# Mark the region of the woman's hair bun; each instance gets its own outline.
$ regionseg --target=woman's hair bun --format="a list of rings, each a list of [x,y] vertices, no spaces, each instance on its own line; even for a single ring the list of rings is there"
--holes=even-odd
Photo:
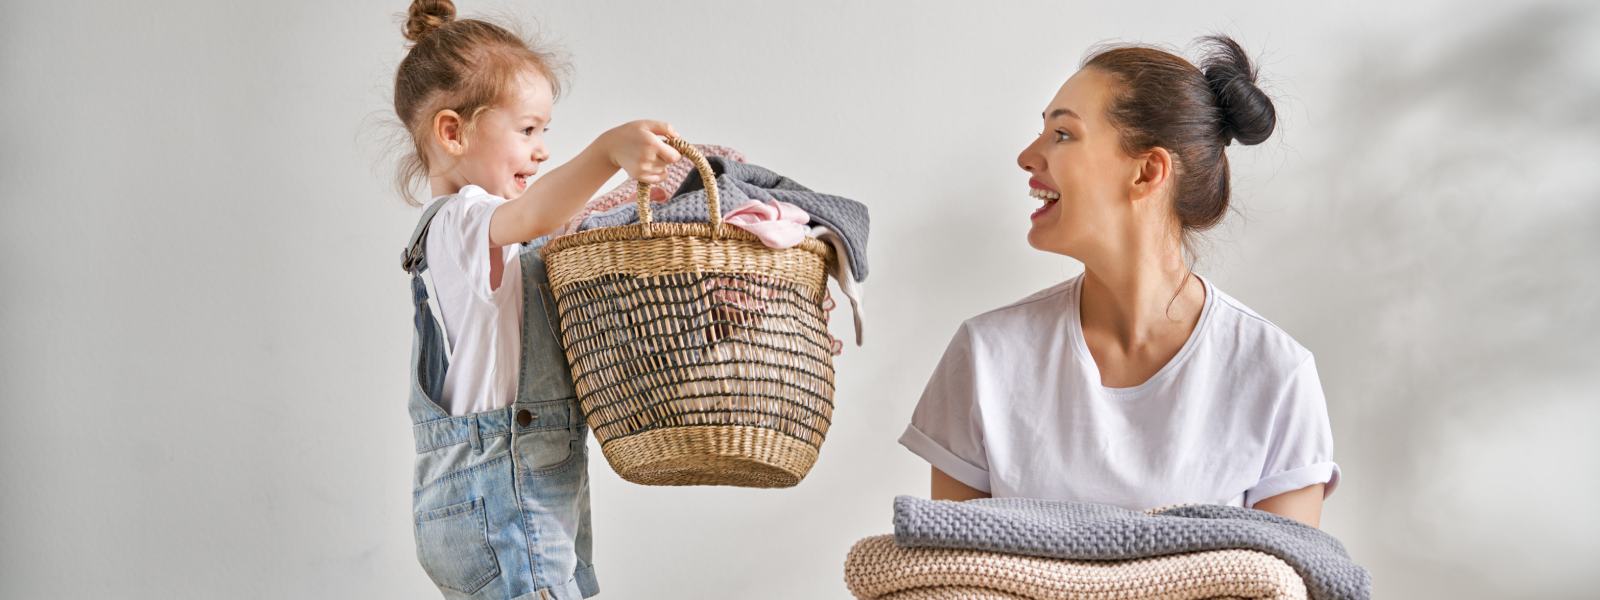
[[[1230,37],[1217,35],[1204,38],[1205,50],[1201,68],[1222,114],[1221,132],[1225,143],[1235,139],[1246,145],[1258,144],[1267,139],[1275,128],[1275,111],[1272,101],[1256,84],[1257,71],[1240,45]]]
[[[456,10],[452,0],[414,0],[411,4],[403,30],[404,37],[414,43],[419,42],[429,34],[455,19]]]

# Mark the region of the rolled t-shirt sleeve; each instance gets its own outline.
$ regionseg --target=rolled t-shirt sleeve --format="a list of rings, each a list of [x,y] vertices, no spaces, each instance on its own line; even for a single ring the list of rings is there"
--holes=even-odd
[[[902,445],[957,481],[982,492],[990,492],[988,457],[985,448],[979,397],[979,368],[969,325],[963,324],[950,343],[930,378],[912,416],[911,422],[899,440]]]
[[[1261,479],[1245,493],[1245,506],[1252,507],[1261,500],[1316,484],[1325,484],[1324,497],[1332,493],[1340,478],[1339,466],[1333,460],[1333,440],[1323,392],[1313,358],[1308,356],[1293,373],[1278,401],[1272,422]]]

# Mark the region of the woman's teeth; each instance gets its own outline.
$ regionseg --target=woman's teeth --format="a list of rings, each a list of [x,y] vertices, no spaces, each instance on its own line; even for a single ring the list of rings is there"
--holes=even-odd
[[[1057,200],[1061,197],[1059,193],[1039,188],[1030,188],[1029,193],[1030,196],[1043,201],[1052,201]]]

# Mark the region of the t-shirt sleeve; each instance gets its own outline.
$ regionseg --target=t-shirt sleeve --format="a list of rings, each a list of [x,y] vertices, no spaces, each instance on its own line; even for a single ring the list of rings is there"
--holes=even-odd
[[[490,223],[497,204],[479,197],[465,195],[441,209],[429,229],[429,237],[438,236],[439,247],[453,264],[463,275],[473,296],[482,302],[492,302],[492,290],[490,278],[492,264],[489,240]]]
[[[1339,482],[1340,469],[1333,459],[1333,440],[1323,392],[1313,358],[1308,356],[1291,376],[1278,400],[1271,427],[1261,479],[1245,493],[1245,506],[1252,507],[1261,500],[1316,484],[1325,484],[1324,497],[1332,493]]]
[[[952,340],[930,378],[908,426],[899,441],[902,445],[954,479],[979,491],[990,492],[989,467],[984,441],[980,406],[977,356],[969,326],[964,324]]]

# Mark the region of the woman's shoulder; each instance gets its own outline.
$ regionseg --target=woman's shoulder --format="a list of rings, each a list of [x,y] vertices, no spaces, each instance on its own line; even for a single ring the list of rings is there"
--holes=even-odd
[[[1207,329],[1218,342],[1231,346],[1230,353],[1239,356],[1247,356],[1267,364],[1277,363],[1291,369],[1310,359],[1313,354],[1285,330],[1236,298],[1213,286],[1208,286],[1208,290],[1214,297],[1211,308],[1211,326]]]
[[[1079,278],[1076,277],[1032,293],[1020,299],[973,316],[964,321],[961,328],[963,335],[999,341],[1017,340],[1023,337],[1018,333],[1033,333],[1056,330],[1052,325],[1061,325],[1061,319],[1075,314],[1072,307],[1076,300],[1075,288]]]

